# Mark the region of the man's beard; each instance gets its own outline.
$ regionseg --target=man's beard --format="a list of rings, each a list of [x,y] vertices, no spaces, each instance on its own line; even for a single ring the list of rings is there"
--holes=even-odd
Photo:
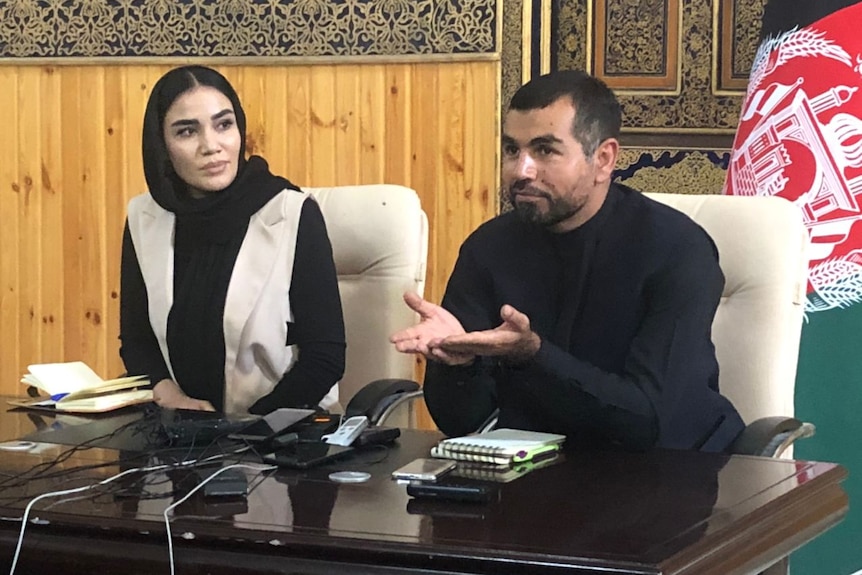
[[[541,197],[547,204],[547,210],[541,210],[541,202],[517,202],[517,194],[524,191],[524,187],[516,191],[509,189],[509,197],[515,212],[522,222],[533,224],[548,228],[556,225],[571,218],[581,209],[582,205],[573,205],[562,199],[552,197],[544,191],[533,189],[527,190],[530,195]]]

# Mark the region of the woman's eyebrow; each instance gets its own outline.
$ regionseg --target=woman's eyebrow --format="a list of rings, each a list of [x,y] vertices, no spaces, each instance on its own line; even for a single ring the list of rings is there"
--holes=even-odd
[[[199,125],[198,120],[194,119],[180,119],[171,123],[171,127],[184,126],[194,126]]]
[[[211,117],[212,120],[217,120],[227,115],[235,114],[233,113],[235,112],[231,109],[224,109]]]
[[[199,125],[199,121],[195,119],[181,119],[174,121],[171,125],[172,127],[179,126],[194,126]],[[225,116],[234,114],[233,109],[225,109],[217,113],[210,118],[215,121]]]

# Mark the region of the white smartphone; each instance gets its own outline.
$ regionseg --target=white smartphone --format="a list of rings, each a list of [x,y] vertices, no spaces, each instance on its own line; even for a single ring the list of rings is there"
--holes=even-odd
[[[426,458],[419,458],[392,472],[392,478],[399,480],[411,480],[434,481],[456,467],[456,461],[444,459]]]

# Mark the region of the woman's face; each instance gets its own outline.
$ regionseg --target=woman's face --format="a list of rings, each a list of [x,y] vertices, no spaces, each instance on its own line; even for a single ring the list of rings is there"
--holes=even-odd
[[[207,86],[197,86],[183,93],[175,100],[166,113],[163,128],[163,134],[170,160],[176,173],[188,186],[192,197],[201,198],[207,193],[223,190],[231,184],[237,175],[241,145],[241,136],[239,132],[233,107],[229,99],[217,89]]]

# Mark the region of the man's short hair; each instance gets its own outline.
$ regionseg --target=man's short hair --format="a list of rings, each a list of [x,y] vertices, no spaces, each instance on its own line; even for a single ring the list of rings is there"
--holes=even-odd
[[[584,154],[588,157],[592,156],[600,143],[606,139],[619,137],[621,122],[621,112],[619,102],[611,89],[601,80],[581,71],[568,70],[553,72],[534,78],[524,85],[514,94],[509,105],[509,110],[527,111],[544,108],[565,97],[570,99],[576,112],[572,128],[573,137],[581,144]]]

